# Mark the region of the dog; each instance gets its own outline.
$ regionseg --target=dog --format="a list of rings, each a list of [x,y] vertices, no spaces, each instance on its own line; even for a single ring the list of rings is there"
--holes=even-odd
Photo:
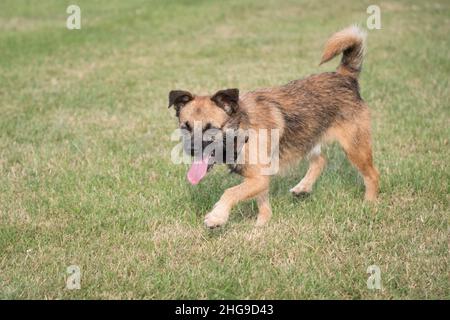
[[[186,144],[185,150],[194,157],[194,161],[188,173],[188,179],[193,184],[198,183],[219,159],[213,152],[203,152],[213,142],[203,139],[206,131],[214,130],[222,133],[239,130],[243,131],[251,129],[257,132],[264,130],[276,130],[279,140],[268,142],[266,147],[257,146],[258,136],[246,136],[241,146],[235,145],[232,154],[234,161],[241,154],[245,154],[241,163],[228,164],[232,171],[238,173],[244,178],[242,183],[226,190],[212,209],[205,217],[204,224],[209,228],[219,227],[227,222],[232,207],[242,200],[256,199],[258,207],[256,226],[263,226],[270,220],[272,212],[269,200],[269,185],[272,174],[264,174],[267,163],[249,161],[251,155],[265,148],[278,150],[277,155],[279,167],[283,169],[296,163],[303,158],[309,159],[309,167],[304,178],[289,191],[295,195],[309,194],[326,164],[326,159],[321,152],[321,146],[334,141],[340,144],[349,160],[358,170],[363,178],[365,186],[365,200],[375,201],[378,195],[379,185],[379,174],[373,163],[371,137],[369,108],[360,96],[358,80],[362,65],[365,48],[365,32],[353,25],[332,35],[326,43],[320,65],[342,53],[342,59],[336,71],[312,75],[281,86],[256,90],[240,95],[238,89],[223,89],[210,96],[199,96],[183,90],[174,90],[169,93],[169,107],[174,106],[179,123],[179,127],[191,137],[198,128],[202,139],[200,148],[195,148],[195,143]]]

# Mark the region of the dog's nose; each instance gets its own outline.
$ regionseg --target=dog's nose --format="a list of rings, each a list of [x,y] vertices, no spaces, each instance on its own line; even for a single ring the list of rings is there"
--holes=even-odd
[[[197,147],[198,146],[191,145],[191,156],[198,156],[202,154],[202,148],[201,146]]]
[[[197,156],[201,156],[208,145],[212,143],[211,141],[197,140],[196,141],[193,137],[189,137],[184,140],[184,142],[183,146],[186,153],[189,154],[194,157]]]
[[[184,140],[183,146],[186,153],[191,155],[192,156],[200,155],[202,152],[202,143],[201,141],[195,142],[194,139],[189,138]]]

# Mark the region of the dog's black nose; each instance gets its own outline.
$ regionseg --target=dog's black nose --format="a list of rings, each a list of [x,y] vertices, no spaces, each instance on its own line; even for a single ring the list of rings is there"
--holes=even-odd
[[[211,144],[211,141],[196,140],[191,137],[186,137],[184,140],[183,147],[185,152],[193,157],[199,156],[203,155],[203,152],[207,146]]]

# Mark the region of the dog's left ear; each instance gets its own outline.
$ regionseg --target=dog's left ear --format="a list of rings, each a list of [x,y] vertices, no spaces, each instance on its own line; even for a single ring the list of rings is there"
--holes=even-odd
[[[235,88],[231,89],[229,89],[221,90],[214,94],[210,99],[214,102],[225,111],[228,115],[230,115],[237,111],[237,110],[239,106],[239,90]]]

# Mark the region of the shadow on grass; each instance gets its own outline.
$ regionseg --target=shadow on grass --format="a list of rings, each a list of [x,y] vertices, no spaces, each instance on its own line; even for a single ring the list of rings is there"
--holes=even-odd
[[[225,167],[216,168],[199,184],[195,186],[186,185],[188,197],[184,200],[195,212],[197,217],[201,217],[211,210],[216,202],[218,201],[225,190],[240,183],[243,179],[235,174],[229,174]],[[329,160],[327,167],[315,185],[313,192],[319,188],[329,188],[347,190],[351,193],[355,187],[359,189],[364,187],[357,171],[348,161],[344,153],[336,146],[329,148],[326,152],[326,156]],[[272,201],[279,201],[289,203],[307,203],[318,200],[313,194],[304,194],[297,196],[291,194],[289,190],[299,182],[304,175],[308,166],[307,161],[303,161],[301,165],[293,167],[281,175],[273,177],[271,181],[270,194]],[[230,220],[238,222],[255,218],[258,210],[255,200],[241,202],[234,209]]]

